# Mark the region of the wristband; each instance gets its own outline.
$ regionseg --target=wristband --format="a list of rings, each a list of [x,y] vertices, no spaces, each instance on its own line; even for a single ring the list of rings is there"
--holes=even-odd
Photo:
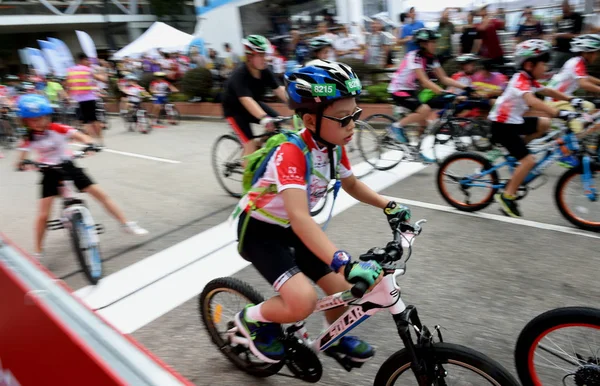
[[[332,262],[331,263],[330,267],[335,273],[339,272],[340,268],[347,265],[350,261],[350,256],[347,252],[342,250],[339,250],[334,253]]]

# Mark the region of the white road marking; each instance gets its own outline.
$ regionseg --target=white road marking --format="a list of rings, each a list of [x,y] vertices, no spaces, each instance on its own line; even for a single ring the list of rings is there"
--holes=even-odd
[[[174,164],[178,164],[183,163],[180,161],[167,159],[165,158],[151,156],[134,153],[126,152],[107,148],[103,148],[102,151],[105,152],[117,154],[127,156],[138,158],[151,160],[161,162]],[[72,145],[80,147],[86,147],[87,145],[73,143]]]
[[[238,256],[235,229],[235,224],[226,221],[221,224],[121,270],[101,280],[98,286],[82,288],[74,293],[93,309],[103,308],[97,312],[105,317],[123,333],[131,333],[144,326],[199,294],[208,282],[217,277],[232,275],[250,264]],[[416,163],[406,163],[386,172],[377,171],[364,177],[362,181],[376,191],[380,191],[422,170],[427,166]],[[332,216],[339,214],[356,204],[356,200],[341,190],[335,203]],[[328,217],[332,200],[330,198],[325,209],[314,219],[322,224]],[[370,167],[364,163],[355,166],[356,171]]]
[[[385,196],[388,198],[402,203],[410,207],[412,206],[455,214],[496,221],[530,227],[539,229],[553,231],[568,234],[596,239],[600,239],[600,235],[570,227],[551,224],[516,218],[480,212],[473,213],[460,211],[452,207],[395,197]]]

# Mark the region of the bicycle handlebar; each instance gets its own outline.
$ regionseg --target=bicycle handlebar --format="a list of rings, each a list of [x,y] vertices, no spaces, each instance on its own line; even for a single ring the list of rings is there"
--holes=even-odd
[[[375,247],[370,249],[367,253],[360,255],[359,260],[364,261],[377,261],[381,266],[394,263],[398,261],[402,258],[403,254],[402,237],[408,242],[408,246],[411,251],[404,263],[408,261],[412,252],[412,243],[415,237],[421,234],[422,230],[421,224],[425,223],[426,219],[422,219],[413,224],[406,222],[398,222],[393,229],[394,239],[383,248]],[[356,298],[361,298],[368,291],[369,284],[363,280],[358,279],[351,289],[351,294]],[[414,237],[410,240],[403,234],[410,234]],[[391,267],[384,267],[392,271]]]
[[[24,160],[19,164],[22,166],[28,165],[32,165],[36,167],[41,170],[42,169],[63,169],[61,164],[54,165],[30,160]],[[103,149],[94,145],[89,145],[81,151],[74,152],[74,158],[77,159],[82,158],[89,152],[99,152]],[[17,170],[22,171],[22,168]]]

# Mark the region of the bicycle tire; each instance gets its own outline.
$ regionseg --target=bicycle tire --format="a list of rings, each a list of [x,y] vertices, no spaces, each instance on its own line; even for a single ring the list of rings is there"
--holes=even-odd
[[[469,159],[473,160],[481,165],[481,170],[486,170],[492,168],[492,164],[484,157],[476,153],[466,152],[460,152],[449,155],[439,166],[436,178],[436,184],[439,192],[447,203],[459,210],[467,212],[473,212],[481,210],[490,205],[493,201],[493,196],[499,190],[496,188],[492,188],[487,198],[476,204],[465,203],[459,202],[452,198],[448,192],[443,181],[444,173],[449,164],[459,159]],[[489,174],[492,178],[491,182],[496,186],[499,182],[498,172],[494,171]]]
[[[80,247],[80,240],[79,235],[77,231],[78,223],[84,224],[83,215],[79,212],[74,212],[70,220],[71,224],[70,231],[73,249],[74,249],[77,259],[84,274],[87,279],[92,285],[96,285],[102,277],[102,261],[99,246],[96,246],[98,255],[98,262],[100,270],[99,274],[94,274],[91,270],[86,261],[86,257]]]
[[[264,301],[263,296],[248,284],[240,280],[230,277],[215,278],[207,284],[199,296],[199,311],[201,320],[205,327],[212,341],[225,356],[237,367],[243,371],[251,375],[264,378],[278,373],[286,362],[283,360],[275,364],[265,363],[260,366],[250,366],[235,353],[230,350],[228,344],[222,339],[215,326],[213,320],[210,310],[210,300],[216,293],[224,291],[237,293],[248,300],[248,303],[258,304]]]
[[[461,366],[468,370],[472,370],[488,380],[492,385],[503,386],[519,386],[519,384],[507,370],[497,362],[483,354],[467,347],[456,344],[448,343],[435,343],[427,347],[416,347],[416,352],[418,356],[428,362],[433,358],[442,363],[447,364],[449,363]],[[411,360],[409,352],[405,348],[398,351],[391,356],[382,364],[375,377],[374,386],[391,386],[403,372],[411,371]],[[427,380],[427,385],[433,385],[432,380]],[[428,363],[429,365],[434,366],[434,364]]]
[[[536,373],[531,372],[535,369],[532,363],[533,355],[538,343],[547,333],[568,325],[572,326],[578,324],[594,326],[600,330],[600,310],[588,307],[565,307],[547,311],[539,315],[530,321],[522,330],[517,340],[514,357],[517,374],[523,386],[543,386]],[[559,384],[560,380],[555,383]]]
[[[217,149],[221,141],[229,140],[233,141],[237,143],[240,149],[240,156],[242,153],[243,147],[238,137],[232,134],[224,134],[218,138],[213,146],[212,151],[212,161],[213,171],[219,183],[224,190],[230,195],[235,198],[240,198],[242,195],[242,187],[240,183],[240,190],[235,192],[227,187],[225,182],[221,179],[225,177],[220,174],[221,165],[217,165],[217,158],[216,160]]]
[[[181,116],[178,110],[175,106],[172,106],[172,110],[173,112],[172,116],[173,120],[168,122],[171,124],[174,125],[179,125],[179,124],[181,120]]]
[[[568,170],[560,177],[557,183],[555,191],[555,202],[559,210],[565,219],[566,219],[574,225],[582,229],[596,232],[600,232],[600,222],[591,222],[578,218],[576,214],[568,208],[564,201],[563,191],[565,187],[570,180],[572,178],[583,173],[582,165]],[[600,163],[591,163],[590,166],[593,176],[597,177],[600,176]],[[597,188],[598,184],[596,184]]]
[[[389,165],[383,166],[378,165],[377,162],[372,162],[366,153],[364,148],[362,139],[364,134],[366,130],[372,133],[378,140],[378,159],[381,159],[382,151],[379,142],[379,138],[374,130],[376,129],[368,122],[378,118],[383,118],[384,121],[388,121],[390,125],[396,121],[393,117],[385,114],[373,114],[364,120],[356,122],[357,126],[361,124],[361,130],[358,131],[358,149],[363,159],[368,163],[374,168],[378,170],[383,171],[389,170],[397,166],[402,161],[403,157],[400,158],[397,162],[393,162]],[[387,123],[384,124],[388,125]]]

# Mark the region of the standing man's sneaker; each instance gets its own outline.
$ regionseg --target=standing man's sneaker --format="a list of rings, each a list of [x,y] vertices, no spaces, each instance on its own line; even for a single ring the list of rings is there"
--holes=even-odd
[[[248,308],[255,305],[249,304],[239,313],[235,317],[235,323],[240,333],[248,339],[250,350],[256,357],[265,362],[270,363],[279,363],[284,357],[285,351],[284,346],[280,339],[281,331],[280,325],[275,323],[265,323],[253,320],[247,317],[246,312]]]
[[[356,362],[364,362],[372,358],[375,354],[375,350],[367,343],[353,336],[343,336],[338,342],[327,349],[326,351],[331,352],[335,352],[343,354],[350,359]]]
[[[516,197],[508,197],[503,193],[497,193],[494,197],[495,201],[500,204],[502,212],[506,215],[515,218],[521,218],[521,214],[518,208],[516,201]]]

